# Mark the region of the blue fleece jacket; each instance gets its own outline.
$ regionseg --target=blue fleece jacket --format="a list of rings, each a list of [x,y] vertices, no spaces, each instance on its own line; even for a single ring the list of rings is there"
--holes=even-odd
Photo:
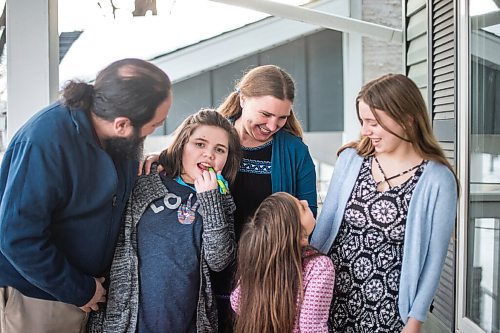
[[[0,171],[0,286],[13,286],[26,296],[50,300],[57,300],[79,306],[86,304],[95,293],[95,282],[92,277],[102,276],[109,269],[124,207],[135,180],[137,161],[114,161],[98,144],[88,116],[82,110],[70,110],[56,102],[35,115],[16,133],[5,153]]]
[[[289,193],[302,200],[307,200],[315,217],[317,212],[316,172],[315,167],[307,146],[301,139],[282,129],[275,134],[273,138],[272,157],[271,162],[272,168],[271,172],[272,190],[273,193],[283,191]]]
[[[410,316],[420,321],[425,321],[432,300],[437,289],[451,234],[454,228],[457,204],[457,189],[455,179],[451,171],[444,165],[434,161],[429,161],[417,183],[409,204],[405,233],[403,259],[400,278],[399,295],[399,312],[402,320],[406,323]],[[326,198],[315,229],[312,236],[311,244],[327,254],[333,243],[343,218],[345,208],[360,170],[363,159],[354,149],[346,149],[340,155],[336,163]]]

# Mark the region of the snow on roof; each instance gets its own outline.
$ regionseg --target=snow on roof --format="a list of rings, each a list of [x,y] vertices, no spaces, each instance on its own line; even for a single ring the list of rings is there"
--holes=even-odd
[[[96,17],[84,30],[80,37],[76,40],[63,59],[59,68],[60,85],[71,79],[91,80],[96,77],[97,72],[112,62],[121,58],[132,57],[144,59],[151,59],[200,42],[260,20],[270,15],[263,13],[204,0],[182,0],[173,2],[170,10],[162,12],[159,10],[158,16],[134,17],[129,17],[114,19],[103,17]],[[292,4],[300,4],[308,2],[304,0],[280,0]]]

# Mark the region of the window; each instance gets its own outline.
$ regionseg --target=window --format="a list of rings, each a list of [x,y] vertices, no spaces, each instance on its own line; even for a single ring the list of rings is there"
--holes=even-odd
[[[500,133],[500,11],[492,1],[471,1],[469,10],[470,14],[470,122],[468,155],[469,153],[469,179],[467,237],[467,266],[465,315],[486,332],[499,333],[500,327]]]

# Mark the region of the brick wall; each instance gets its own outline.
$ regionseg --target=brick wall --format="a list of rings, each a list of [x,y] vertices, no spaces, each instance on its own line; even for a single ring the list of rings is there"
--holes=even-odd
[[[402,56],[402,44],[390,43],[363,37],[363,81],[364,83],[381,75],[388,73],[401,73],[403,68],[402,63],[403,59]],[[363,0],[362,11],[362,20],[391,27],[401,29],[402,27],[402,9],[401,0]]]

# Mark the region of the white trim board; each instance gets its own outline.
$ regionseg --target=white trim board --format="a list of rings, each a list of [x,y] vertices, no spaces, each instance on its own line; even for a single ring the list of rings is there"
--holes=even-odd
[[[283,44],[287,42],[324,29],[320,27],[301,22],[271,17],[232,31],[223,34],[153,59],[154,63],[167,72],[174,83],[197,75],[264,50]],[[340,15],[349,16],[349,3],[342,0],[316,1],[311,7]]]
[[[403,39],[402,30],[348,17],[348,15],[338,15],[335,13],[325,12],[320,10],[267,0],[211,0],[213,1],[242,7],[270,14],[277,17],[280,17],[316,25],[325,28],[344,32],[361,34],[363,36],[390,42],[402,43]]]

